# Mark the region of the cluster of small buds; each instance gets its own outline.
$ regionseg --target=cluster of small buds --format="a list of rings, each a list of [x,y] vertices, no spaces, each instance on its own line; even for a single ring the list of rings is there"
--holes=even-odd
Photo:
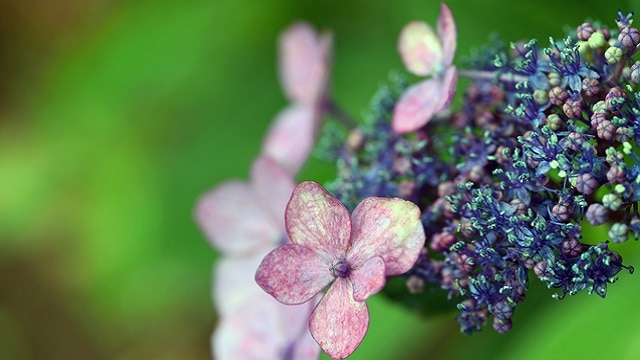
[[[497,332],[509,332],[516,305],[523,301],[532,275],[558,292],[553,295],[559,299],[586,290],[602,297],[622,269],[633,271],[609,245],[626,241],[631,235],[637,240],[640,233],[640,157],[636,154],[640,141],[640,61],[633,60],[640,43],[640,32],[632,26],[631,15],[618,14],[616,30],[586,22],[563,40],[551,39],[549,47],[543,47],[535,40],[513,45],[510,51],[497,42],[494,51],[479,51],[458,74],[473,79],[465,91],[461,108],[457,111],[438,113],[423,126],[407,136],[392,132],[393,107],[408,86],[397,76],[375,96],[369,120],[355,131],[358,135],[358,146],[342,147],[338,161],[338,176],[328,188],[350,208],[366,196],[397,196],[413,201],[421,208],[428,249],[405,276],[411,294],[432,286],[446,290],[461,312],[458,321],[463,332],[477,331],[489,320]],[[583,240],[583,226],[608,226],[608,238]]]

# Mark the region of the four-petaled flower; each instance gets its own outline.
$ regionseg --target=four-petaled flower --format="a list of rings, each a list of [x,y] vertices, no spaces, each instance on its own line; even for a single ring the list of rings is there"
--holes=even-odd
[[[411,202],[397,198],[370,197],[365,199],[355,208],[351,217],[343,204],[315,182],[300,183],[294,190],[285,212],[285,225],[292,243],[283,245],[270,252],[261,263],[256,273],[256,282],[268,293],[284,304],[302,304],[313,298],[330,284],[329,288],[311,314],[309,325],[312,336],[329,356],[336,358],[346,358],[358,347],[368,329],[369,315],[365,300],[371,295],[381,290],[386,282],[386,277],[402,274],[412,267],[424,246],[425,236],[418,207]]]
[[[332,38],[329,33],[318,35],[308,23],[299,22],[292,25],[282,34],[279,44],[280,48],[279,67],[281,85],[286,95],[292,104],[279,113],[263,143],[263,153],[275,158],[293,174],[297,172],[305,161],[313,146],[316,132],[323,114],[326,101],[330,70],[330,62]],[[291,138],[292,133],[297,135]]]
[[[400,35],[398,46],[398,50],[405,66],[411,73],[422,76],[433,75],[430,79],[422,81],[408,88],[395,105],[392,123],[393,130],[398,133],[404,133],[416,130],[426,124],[435,114],[449,106],[453,98],[457,84],[457,68],[452,64],[457,42],[456,26],[450,10],[443,2],[438,20],[438,33],[437,37],[430,25],[423,22],[415,21],[411,22],[404,27]]]

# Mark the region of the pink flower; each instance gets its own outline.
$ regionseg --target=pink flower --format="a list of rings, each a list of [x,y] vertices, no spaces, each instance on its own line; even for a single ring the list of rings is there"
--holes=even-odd
[[[413,74],[424,76],[433,75],[430,79],[417,83],[406,90],[396,104],[393,115],[392,126],[393,130],[398,133],[403,133],[417,130],[428,122],[432,116],[449,106],[453,98],[457,84],[457,70],[452,63],[457,43],[456,25],[450,10],[443,2],[438,20],[438,37],[430,26],[423,22],[415,21],[408,24],[404,27],[400,35],[398,49],[406,68]]]
[[[369,315],[365,300],[384,287],[386,277],[404,273],[412,267],[424,246],[425,236],[420,219],[420,211],[414,203],[397,198],[385,198],[371,197],[364,200],[357,206],[350,217],[345,207],[315,182],[304,182],[296,187],[286,209],[285,216],[286,228],[292,243],[283,245],[270,252],[261,263],[256,273],[256,282],[268,293],[284,304],[303,304],[313,298],[329,285],[329,289],[312,312],[309,324],[311,335],[331,358],[345,358],[358,347],[368,329]]]
[[[292,25],[284,32],[280,39],[280,58],[279,67],[281,84],[286,95],[292,104],[279,113],[271,127],[263,144],[263,153],[276,159],[293,174],[298,172],[312,148],[319,123],[323,114],[323,107],[326,101],[326,94],[329,80],[332,39],[330,34],[318,35],[309,24],[300,22]]]
[[[251,170],[251,182],[237,181],[227,181],[201,197],[196,209],[196,220],[213,246],[221,251],[222,256],[215,266],[213,286],[213,298],[220,321],[212,337],[212,346],[215,359],[304,359],[317,358],[320,350],[311,337],[306,326],[312,305],[308,304],[292,307],[282,305],[264,293],[255,283],[254,276],[261,259],[276,246],[289,242],[284,229],[283,214],[288,200],[295,184],[291,175],[274,160],[266,156],[261,156],[254,163]]]

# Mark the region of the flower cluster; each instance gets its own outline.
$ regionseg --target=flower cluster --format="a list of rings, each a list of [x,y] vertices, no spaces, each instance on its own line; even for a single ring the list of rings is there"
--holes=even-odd
[[[305,36],[285,39],[285,50],[291,44],[301,51],[282,61],[282,73],[295,69],[293,78],[284,76],[285,89],[298,116],[282,115],[265,142],[267,161],[277,162],[291,175],[299,169],[314,141],[319,116],[329,113],[348,128],[347,136],[336,136],[335,123],[326,123],[316,152],[337,165],[336,177],[323,187],[310,181],[294,187],[292,177],[287,181],[288,205],[279,200],[271,202],[285,218],[286,232],[280,227],[280,239],[271,245],[255,274],[257,284],[281,303],[314,308],[308,315],[311,337],[333,358],[345,358],[357,348],[368,329],[369,317],[364,300],[381,290],[400,302],[417,302],[421,295],[438,288],[459,312],[457,319],[464,333],[480,330],[488,321],[500,334],[510,330],[516,306],[525,300],[530,281],[542,281],[558,300],[585,290],[603,297],[622,270],[634,271],[615,250],[615,245],[640,236],[640,61],[635,60],[640,44],[640,31],[632,26],[632,15],[618,14],[615,29],[586,21],[563,39],[550,39],[546,45],[536,39],[507,45],[496,39],[457,66],[453,64],[457,41],[456,25],[450,9],[442,3],[436,31],[423,22],[411,22],[399,33],[398,50],[408,72],[430,78],[409,85],[403,75],[393,72],[388,83],[375,93],[368,116],[356,126],[326,96],[328,44],[307,32]],[[247,229],[234,229],[238,238],[247,239],[247,232],[259,224],[252,210],[246,209]],[[384,288],[394,279],[402,279],[405,291],[399,294]],[[303,127],[301,143],[288,142],[299,123],[315,125]],[[459,77],[471,79],[464,91],[457,88]],[[456,90],[462,95],[458,106],[450,108]],[[217,226],[200,220],[205,231]],[[606,230],[600,233],[591,229],[602,226]]]

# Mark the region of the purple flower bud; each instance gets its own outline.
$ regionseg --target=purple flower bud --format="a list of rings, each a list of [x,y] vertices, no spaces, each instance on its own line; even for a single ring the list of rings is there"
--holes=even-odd
[[[503,334],[508,332],[512,327],[512,321],[509,319],[500,319],[496,317],[495,316],[493,323],[493,328],[499,333]]]
[[[640,84],[640,61],[636,61],[630,68],[630,80],[636,84]]]
[[[609,121],[604,113],[596,112],[598,113],[593,113],[591,117],[591,124],[592,128],[597,128],[597,126],[601,123],[605,121]]]
[[[548,276],[549,274],[548,268],[548,264],[544,261],[541,261],[537,262],[533,269],[537,277],[541,279]]]
[[[588,173],[578,175],[576,183],[575,188],[580,192],[586,195],[589,195],[595,192],[600,185],[596,178],[592,174]]]
[[[612,111],[617,110],[620,106],[626,99],[626,95],[625,91],[621,88],[616,86],[610,89],[605,98],[605,102],[607,110]]]
[[[623,127],[618,127],[616,130],[615,140],[622,143],[631,141],[635,134],[633,129],[634,128],[625,126]]]
[[[620,166],[616,165],[612,165],[608,171],[607,174],[607,178],[611,184],[618,184],[625,180],[626,176],[626,171]]]
[[[611,38],[611,34],[609,28],[605,26],[603,26],[596,30],[600,33],[606,38],[604,39],[608,41]]]
[[[582,101],[579,97],[578,99],[568,99],[563,105],[563,110],[564,112],[569,118],[578,119],[582,117]]]
[[[571,210],[568,205],[562,204],[558,204],[554,205],[551,211],[552,214],[556,219],[557,220],[561,222],[567,222],[571,217]]]
[[[609,210],[601,204],[597,203],[592,203],[587,209],[586,214],[586,218],[589,222],[591,224],[595,226],[603,224],[608,221],[609,214]]]
[[[580,255],[583,251],[583,246],[578,240],[574,238],[570,238],[563,241],[562,246],[562,251],[566,256],[573,257]]]
[[[430,248],[435,251],[440,252],[448,251],[451,246],[457,241],[456,237],[452,233],[444,231],[446,232],[436,233],[431,237]]]
[[[604,120],[599,123],[596,128],[597,136],[602,139],[607,141],[612,140],[616,132],[616,128],[611,121],[607,120]]]
[[[629,51],[634,51],[637,45],[640,44],[640,33],[637,28],[624,27],[620,32],[618,36],[618,41]]]
[[[568,92],[562,88],[558,86],[551,88],[549,91],[548,97],[551,104],[560,106],[564,104],[566,100],[570,97],[569,96]]]
[[[579,40],[583,40],[584,41],[588,40],[591,35],[595,32],[595,30],[593,26],[590,22],[585,22],[577,27],[576,33]]]
[[[576,132],[572,132],[565,138],[566,140],[564,143],[566,147],[576,152],[578,152],[582,151],[582,144],[584,143],[584,139],[582,135]]]
[[[582,82],[582,92],[587,96],[591,97],[600,93],[600,83],[598,79],[592,78],[584,78]]]

